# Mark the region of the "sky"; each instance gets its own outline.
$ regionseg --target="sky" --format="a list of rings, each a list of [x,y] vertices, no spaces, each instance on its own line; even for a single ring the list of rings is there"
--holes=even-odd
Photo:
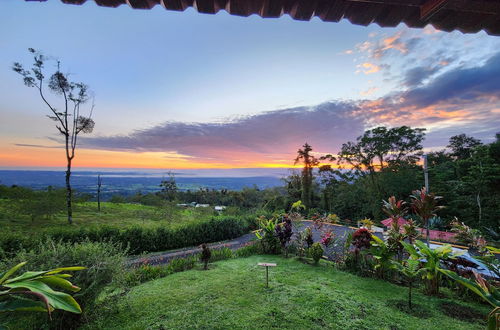
[[[11,70],[13,62],[20,62],[29,67],[32,59],[26,49],[33,47],[54,60],[46,65],[47,73],[53,72],[55,59],[61,61],[62,70],[74,80],[88,84],[93,92],[95,106],[93,117],[96,123],[93,133],[81,136],[73,166],[100,168],[162,168],[166,169],[291,167],[296,150],[307,141],[318,154],[338,152],[343,143],[354,140],[367,129],[381,125],[392,127],[404,125],[426,128],[425,151],[443,149],[451,136],[464,133],[490,143],[500,129],[500,37],[489,36],[485,33],[469,34],[440,32],[429,26],[424,29],[409,29],[403,23],[395,28],[382,28],[375,24],[366,27],[354,25],[345,20],[338,23],[326,23],[316,18],[308,22],[293,21],[288,15],[277,19],[263,19],[255,15],[245,18],[230,15],[223,11],[215,15],[200,14],[191,8],[183,12],[167,11],[159,5],[150,10],[134,10],[127,6],[112,8],[99,7],[92,0],[80,6],[62,4],[59,0],[44,2],[0,1],[0,168],[39,168],[64,166],[65,160],[61,139],[35,89],[24,86],[21,77]],[[49,99],[56,104],[61,100],[52,94]]]

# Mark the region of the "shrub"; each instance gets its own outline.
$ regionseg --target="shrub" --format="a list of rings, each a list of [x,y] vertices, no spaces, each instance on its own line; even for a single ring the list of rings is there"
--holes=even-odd
[[[114,282],[119,281],[123,273],[124,252],[119,244],[108,242],[94,242],[86,241],[74,244],[48,239],[38,243],[34,248],[28,251],[22,251],[10,259],[4,261],[0,268],[0,272],[13,265],[23,261],[28,261],[26,268],[30,270],[47,269],[79,265],[87,268],[74,274],[71,281],[83,289],[74,295],[82,308],[84,314],[76,315],[62,312],[53,313],[50,326],[62,326],[70,328],[87,319],[91,313],[98,311],[93,308],[97,298],[104,288]],[[30,322],[33,328],[40,328],[45,320],[38,318],[33,318]]]
[[[204,270],[208,270],[208,264],[210,261],[211,257],[211,253],[210,248],[205,244],[203,244],[201,245],[202,251],[200,255],[200,260],[204,265]]]
[[[352,244],[356,249],[360,250],[368,248],[370,248],[371,244],[370,245],[371,239],[371,234],[368,230],[364,228],[359,228],[361,229],[356,230],[352,236]]]
[[[35,239],[26,235],[14,234],[2,234],[0,238],[0,248],[6,255],[13,255],[18,251],[22,249],[30,250],[41,242],[49,238],[57,241],[70,242],[76,242],[93,241],[98,242],[111,240],[127,247],[130,254],[137,254],[148,252],[162,251],[191,246],[196,246],[203,243],[221,241],[238,237],[247,232],[247,224],[238,217],[214,217],[207,221],[196,223],[191,223],[184,226],[175,228],[158,226],[153,228],[136,226],[126,228],[121,230],[115,227],[105,226],[73,229],[73,228],[52,229],[40,234]]]
[[[322,247],[320,243],[314,243],[309,250],[309,254],[312,259],[313,259],[315,264],[317,264],[323,255],[324,252]]]

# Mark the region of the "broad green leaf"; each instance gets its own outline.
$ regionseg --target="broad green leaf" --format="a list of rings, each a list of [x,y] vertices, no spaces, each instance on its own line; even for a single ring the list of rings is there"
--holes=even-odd
[[[37,272],[28,271],[19,276],[5,281],[6,284],[20,281],[30,280],[45,274],[48,272],[46,271],[35,271]]]
[[[53,276],[45,276],[38,279],[37,280],[49,285],[49,286],[53,287],[57,287],[68,290],[73,292],[77,292],[80,291],[80,288],[74,285],[70,282],[62,278],[57,277],[52,275]]]
[[[5,287],[14,288],[25,288],[35,292],[39,292],[45,296],[49,302],[51,306],[57,309],[60,309],[79,314],[81,311],[79,304],[75,301],[73,297],[65,293],[53,291],[47,284],[37,281],[25,281],[23,282],[10,283]]]
[[[2,284],[4,282],[14,273],[20,268],[24,266],[27,262],[22,262],[12,268],[4,274],[0,280],[0,284]]]
[[[28,311],[47,312],[46,306],[43,302],[37,301],[11,295],[8,300],[4,301],[0,301],[0,313],[4,312],[23,311]]]
[[[46,274],[49,275],[55,274],[64,271],[75,271],[82,270],[86,269],[86,267],[78,266],[73,266],[71,267],[63,267],[54,269],[47,272]]]

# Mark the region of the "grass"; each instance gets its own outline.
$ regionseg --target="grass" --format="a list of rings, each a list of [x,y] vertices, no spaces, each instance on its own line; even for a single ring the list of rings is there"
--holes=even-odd
[[[326,328],[343,329],[484,329],[486,323],[480,319],[461,320],[443,313],[443,306],[453,303],[454,309],[472,310],[482,315],[488,314],[488,306],[461,302],[446,298],[427,297],[419,293],[414,294],[414,302],[418,307],[411,313],[404,308],[407,295],[407,288],[371,278],[364,278],[336,270],[325,263],[316,266],[308,265],[293,259],[285,259],[275,256],[254,256],[247,258],[234,259],[211,264],[209,272],[197,269],[175,274],[134,287],[128,293],[104,300],[104,313],[87,325],[86,329],[197,329],[255,329],[259,328],[318,329]],[[270,289],[265,288],[265,271],[257,262],[277,262],[277,267],[270,269]]]
[[[134,225],[149,226],[165,225],[173,227],[184,224],[199,221],[214,215],[213,208],[194,208],[184,209],[174,206],[158,207],[127,203],[115,203],[105,202],[101,203],[101,212],[97,212],[97,202],[75,203],[74,206],[73,215],[74,221],[73,228],[105,225],[115,226],[121,228]],[[68,227],[66,214],[61,212],[48,219],[43,217],[32,221],[28,216],[20,215],[9,210],[9,200],[0,200],[0,223],[3,228],[7,229],[11,232],[35,232],[56,227]]]

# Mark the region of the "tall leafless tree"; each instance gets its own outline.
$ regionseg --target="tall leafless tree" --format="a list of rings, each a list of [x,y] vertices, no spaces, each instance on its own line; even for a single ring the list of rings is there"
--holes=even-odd
[[[102,178],[100,174],[99,174],[97,178],[97,194],[98,212],[102,211],[101,210],[100,199],[101,188],[102,184]]]
[[[65,178],[66,182],[66,189],[67,219],[71,225],[73,221],[72,212],[72,190],[70,180],[72,162],[75,156],[75,151],[77,144],[77,138],[80,133],[92,133],[95,124],[92,118],[92,114],[94,107],[94,103],[92,102],[87,116],[81,114],[81,109],[90,99],[88,86],[80,82],[74,82],[69,80],[69,74],[62,73],[60,67],[60,62],[56,60],[56,70],[47,80],[44,71],[45,62],[50,59],[39,52],[30,47],[29,50],[33,57],[33,63],[31,68],[27,70],[18,62],[14,63],[12,69],[23,77],[24,84],[28,87],[33,87],[37,89],[40,96],[44,103],[49,108],[50,114],[46,116],[56,123],[56,128],[64,138],[65,146],[65,152],[67,163]],[[62,108],[57,108],[53,102],[49,102],[46,93],[47,89],[62,99]]]

